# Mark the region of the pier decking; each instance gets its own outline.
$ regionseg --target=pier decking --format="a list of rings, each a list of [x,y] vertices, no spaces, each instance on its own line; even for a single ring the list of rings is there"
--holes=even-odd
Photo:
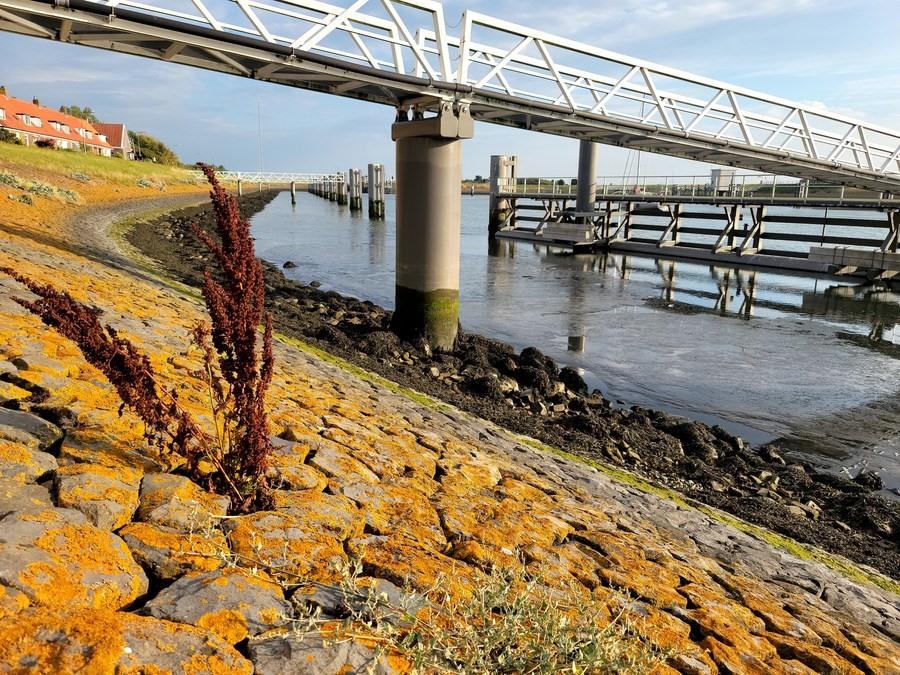
[[[633,180],[597,179],[593,210],[577,210],[577,180],[562,178],[518,178],[506,175],[495,180],[492,197],[500,206],[495,236],[581,250],[615,250],[652,255],[689,258],[745,266],[755,266],[887,278],[900,274],[900,198],[892,193],[865,191],[839,185],[817,184],[791,178],[753,175],[717,177],[649,177]]]

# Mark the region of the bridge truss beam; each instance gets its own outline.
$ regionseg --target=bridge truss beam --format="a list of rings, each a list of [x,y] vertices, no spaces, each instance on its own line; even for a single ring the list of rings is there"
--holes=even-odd
[[[465,13],[458,36],[450,35],[441,4],[433,0],[359,0],[338,5],[315,0],[0,0],[0,30],[122,52],[387,105],[437,112],[447,100],[468,105],[474,120],[767,172],[886,191],[900,189],[900,135],[895,131],[597,48],[473,12]]]

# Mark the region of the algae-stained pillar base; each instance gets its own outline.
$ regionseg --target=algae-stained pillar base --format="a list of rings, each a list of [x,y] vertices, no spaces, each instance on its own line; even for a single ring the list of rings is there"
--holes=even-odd
[[[396,122],[392,128],[392,136],[396,143],[396,280],[395,309],[392,327],[397,334],[407,339],[424,338],[433,349],[452,350],[458,332],[461,198],[461,139],[473,137],[473,125],[467,106],[444,103],[437,117]]]

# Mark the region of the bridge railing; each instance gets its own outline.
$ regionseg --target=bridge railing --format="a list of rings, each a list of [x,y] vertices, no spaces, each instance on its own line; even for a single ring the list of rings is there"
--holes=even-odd
[[[817,183],[786,176],[763,176],[756,174],[723,175],[716,180],[706,175],[680,176],[596,177],[596,191],[599,199],[639,195],[661,199],[672,197],[701,199],[709,197],[746,199],[756,201],[770,199],[774,201],[795,200],[802,202],[819,200],[851,203],[870,202],[900,205],[900,196],[851,188],[828,183]],[[501,194],[547,196],[577,196],[577,179],[572,177],[518,177],[498,179],[498,189]]]

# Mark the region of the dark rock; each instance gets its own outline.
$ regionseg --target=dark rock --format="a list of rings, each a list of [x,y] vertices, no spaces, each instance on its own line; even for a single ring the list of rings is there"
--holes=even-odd
[[[523,387],[534,389],[540,394],[544,395],[549,392],[551,385],[550,378],[545,370],[530,366],[522,366],[513,374],[517,382]]]
[[[283,265],[284,270],[285,269],[293,269],[297,268],[297,264],[292,261],[286,261]]]
[[[871,491],[877,491],[884,488],[884,484],[880,476],[875,472],[867,470],[861,470],[854,479],[854,482]]]
[[[544,354],[536,348],[532,347],[528,347],[523,349],[519,357],[519,362],[520,366],[524,365],[543,370],[555,377],[559,372],[556,364],[554,360]]]
[[[584,395],[588,393],[588,388],[582,376],[574,369],[570,367],[563,367],[560,372],[559,378],[568,389],[577,394]]]

